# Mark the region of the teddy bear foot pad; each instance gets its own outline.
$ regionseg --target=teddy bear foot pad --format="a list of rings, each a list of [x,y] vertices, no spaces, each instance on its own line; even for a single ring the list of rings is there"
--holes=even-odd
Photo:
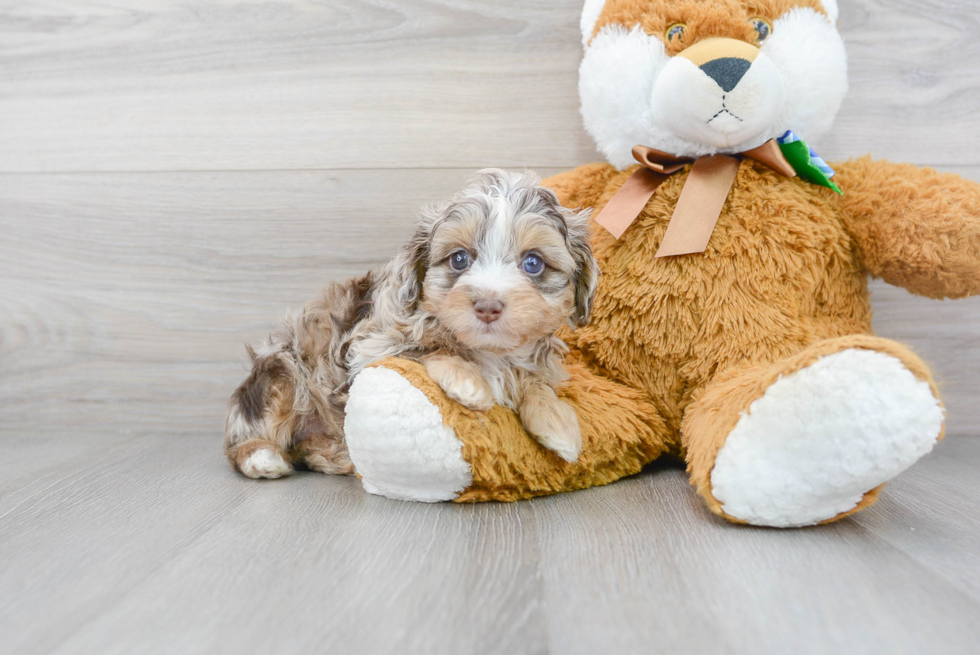
[[[462,443],[456,436],[454,430],[445,424],[440,410],[418,389],[398,373],[383,367],[365,369],[353,381],[346,410],[345,432],[351,459],[367,492],[395,499],[428,502],[453,500],[472,483],[471,467],[462,457]]]
[[[899,474],[932,449],[942,433],[944,412],[928,383],[915,377],[899,359],[875,350],[848,349],[821,358],[811,365],[777,380],[745,411],[719,451],[711,473],[711,491],[729,517],[751,524],[778,527],[814,525],[854,510],[868,493]]]

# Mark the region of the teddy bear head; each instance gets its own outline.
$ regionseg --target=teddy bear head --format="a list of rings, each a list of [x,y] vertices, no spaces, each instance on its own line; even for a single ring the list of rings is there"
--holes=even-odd
[[[742,153],[790,131],[812,141],[828,130],[847,90],[846,54],[836,23],[838,13],[837,0],[586,0],[581,23],[585,53],[580,70],[580,98],[584,124],[609,162],[621,169],[635,163],[631,151],[635,145],[649,146],[681,157]]]

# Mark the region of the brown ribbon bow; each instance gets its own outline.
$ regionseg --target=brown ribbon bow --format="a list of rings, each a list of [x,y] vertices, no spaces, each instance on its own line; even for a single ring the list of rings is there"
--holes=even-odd
[[[696,159],[678,157],[644,146],[635,146],[632,151],[635,158],[642,165],[627,181],[608,203],[595,221],[618,239],[635,220],[661,184],[688,164],[693,164],[678,201],[656,257],[663,257],[704,252],[735,179],[742,158],[747,157],[760,162],[787,177],[795,177],[796,173],[784,156],[776,141],[772,139],[760,147],[744,152],[740,156],[716,155]]]

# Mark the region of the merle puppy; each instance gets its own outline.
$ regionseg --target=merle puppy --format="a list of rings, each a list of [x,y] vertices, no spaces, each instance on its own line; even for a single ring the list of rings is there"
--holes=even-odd
[[[472,409],[486,411],[496,403],[517,411],[527,432],[567,461],[576,461],[581,449],[581,436],[575,412],[557,397],[555,389],[568,377],[562,364],[566,348],[554,333],[563,324],[578,326],[588,323],[598,272],[589,243],[587,214],[565,209],[533,174],[517,175],[494,169],[483,171],[446,204],[424,210],[414,238],[387,265],[360,278],[330,285],[320,299],[307,304],[300,315],[287,317],[280,328],[257,348],[249,348],[252,371],[231,398],[226,424],[225,451],[234,467],[249,478],[276,478],[291,472],[294,464],[331,474],[353,474],[343,432],[345,402],[350,382],[363,368],[384,357],[395,356],[419,360],[448,396]]]

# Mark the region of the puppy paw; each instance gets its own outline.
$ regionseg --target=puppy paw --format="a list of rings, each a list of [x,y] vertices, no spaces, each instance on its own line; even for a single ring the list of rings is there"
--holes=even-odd
[[[490,387],[480,373],[478,367],[457,357],[435,357],[425,361],[426,369],[429,375],[442,389],[448,397],[470,409],[480,411],[488,411],[495,403]]]
[[[292,472],[292,467],[283,457],[280,453],[270,448],[260,448],[244,458],[240,466],[241,474],[254,479],[273,479],[288,475]]]
[[[522,421],[526,430],[542,445],[553,451],[566,461],[572,463],[577,462],[582,449],[582,440],[580,428],[576,413],[570,406],[558,399],[552,401],[535,403],[534,407],[522,412]]]
[[[486,382],[481,379],[471,378],[465,378],[448,385],[440,385],[449,397],[470,409],[485,412],[492,408],[495,403],[490,389]]]

